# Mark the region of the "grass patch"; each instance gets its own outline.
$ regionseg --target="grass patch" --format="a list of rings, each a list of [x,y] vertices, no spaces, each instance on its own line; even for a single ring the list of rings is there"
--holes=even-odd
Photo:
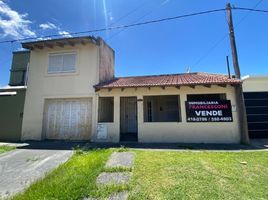
[[[129,151],[129,148],[125,147],[124,145],[120,145],[120,147],[119,148],[115,148],[115,151],[118,152],[125,152]]]
[[[80,155],[85,154],[89,151],[91,150],[95,151],[93,150],[99,150],[97,149],[92,149],[85,147],[87,146],[82,146],[82,147],[79,145],[76,146],[72,149],[74,150],[76,155]]]
[[[108,186],[103,186],[101,189],[93,191],[90,196],[91,197],[96,197],[104,199],[111,195],[115,193],[118,193],[124,191],[129,191],[130,188],[129,185],[110,185]]]
[[[14,150],[16,148],[14,146],[2,145],[4,146],[0,146],[0,154],[8,151]]]
[[[268,195],[268,152],[187,152],[149,151],[136,151],[135,166],[133,172],[133,176],[130,188],[130,195],[129,199],[133,200],[152,199],[187,199],[191,200],[202,199],[226,199],[230,200],[234,199],[267,199]]]
[[[103,172],[132,172],[132,168],[124,167],[114,167],[110,168],[111,167],[107,168],[104,168]]]
[[[38,181],[28,188],[25,192],[14,197],[15,200],[33,199],[38,200],[53,199],[82,199],[85,197],[95,197],[104,198],[114,193],[128,190],[130,195],[129,200],[145,200],[178,199],[188,200],[205,199],[209,200],[220,199],[236,200],[237,199],[267,199],[268,195],[268,151],[244,152],[215,152],[203,151],[199,152],[189,151],[178,152],[172,151],[147,151],[139,150],[135,151],[135,163],[133,169],[119,167],[117,168],[105,168],[105,164],[112,152],[121,151],[121,148],[117,149],[116,148],[103,150],[88,150],[78,149],[72,158],[49,174],[43,179]],[[107,187],[97,188],[96,183],[97,176],[102,172],[119,172],[131,170],[133,174],[130,184],[121,186],[112,185]]]
[[[121,189],[111,187],[104,192],[96,187],[96,179],[98,175],[102,172],[105,164],[109,156],[112,152],[112,150],[96,150],[86,151],[79,149],[73,156],[70,160],[56,168],[53,172],[49,173],[46,177],[38,181],[32,185],[24,192],[13,197],[14,200],[24,200],[33,199],[37,200],[54,199],[62,199],[60,200],[69,199],[82,199],[87,196],[101,195],[107,195],[114,192],[114,190],[119,190]]]

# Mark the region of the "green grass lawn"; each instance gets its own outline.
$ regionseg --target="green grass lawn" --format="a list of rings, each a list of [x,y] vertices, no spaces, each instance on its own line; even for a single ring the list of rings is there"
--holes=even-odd
[[[56,169],[43,179],[35,183],[23,193],[14,197],[14,199],[81,199],[86,196],[99,197],[104,197],[116,191],[124,190],[129,190],[129,199],[135,199],[139,200],[146,199],[226,199],[268,199],[268,152],[213,152],[203,151],[199,152],[189,151],[180,152],[160,151],[134,151],[136,155],[132,181],[128,186],[122,187],[109,187],[102,189],[98,189],[95,184],[96,178],[98,174],[105,170],[104,166],[110,154],[119,149],[107,149],[109,150],[81,151],[76,154],[67,162]],[[115,170],[120,172],[120,169]]]
[[[2,145],[1,147],[0,145],[0,154],[5,152],[10,151],[16,148],[11,146]]]
[[[110,150],[99,150],[85,151],[79,150],[70,160],[56,168],[52,173],[48,174],[45,178],[38,181],[29,187],[24,193],[16,195],[13,199],[28,200],[49,200],[64,199],[68,200],[73,199],[83,199],[83,197],[90,195],[99,196],[99,191],[95,185],[96,177],[103,171],[105,163],[112,151]]]
[[[268,199],[268,152],[192,152],[164,152],[142,151],[137,151],[136,156],[134,175],[131,185],[131,195],[129,199],[135,199],[139,200],[144,199],[221,199],[255,199]]]

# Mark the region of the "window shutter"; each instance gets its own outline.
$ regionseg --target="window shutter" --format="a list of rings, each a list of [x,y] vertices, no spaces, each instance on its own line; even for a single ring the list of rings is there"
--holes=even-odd
[[[52,72],[57,72],[61,71],[62,65],[63,60],[61,55],[50,55],[49,58],[49,65],[48,72],[54,73]]]
[[[76,54],[74,53],[66,53],[64,54],[55,54],[49,55],[49,60],[48,73],[59,73],[70,72],[74,72],[76,67]]]
[[[63,55],[63,70],[61,71],[75,71],[75,70],[76,54],[67,54]]]

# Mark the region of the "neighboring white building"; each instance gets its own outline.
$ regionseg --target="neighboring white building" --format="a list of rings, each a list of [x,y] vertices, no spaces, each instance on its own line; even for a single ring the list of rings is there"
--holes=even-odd
[[[249,136],[252,138],[268,138],[268,75],[247,75],[242,78],[243,82],[243,87],[245,103],[247,111],[248,126],[249,132]]]
[[[268,90],[268,75],[247,75],[243,77],[242,76],[243,86],[243,91],[246,92],[267,92]]]

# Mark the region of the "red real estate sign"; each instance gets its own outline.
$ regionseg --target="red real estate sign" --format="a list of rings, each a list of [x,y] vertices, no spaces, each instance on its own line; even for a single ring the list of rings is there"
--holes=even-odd
[[[186,114],[187,122],[231,122],[233,121],[232,114],[231,104],[230,100],[213,100],[211,101],[187,101],[185,102],[186,108]]]

